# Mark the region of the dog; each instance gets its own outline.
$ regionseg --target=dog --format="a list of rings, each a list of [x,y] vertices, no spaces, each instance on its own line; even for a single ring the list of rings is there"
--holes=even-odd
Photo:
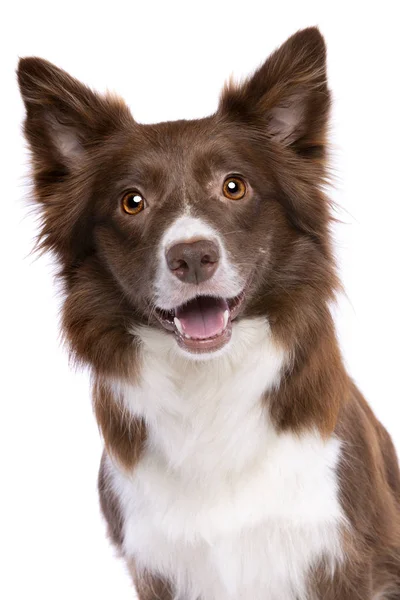
[[[37,247],[55,254],[65,295],[62,312],[62,330],[75,362],[90,367],[93,384],[93,406],[105,445],[99,476],[100,501],[111,539],[125,560],[141,600],[392,600],[400,598],[400,479],[395,447],[346,371],[337,342],[330,307],[340,287],[331,242],[332,206],[326,194],[330,94],[327,82],[325,41],[316,27],[295,33],[244,82],[225,85],[216,112],[205,119],[147,124],[136,123],[124,102],[114,95],[99,95],[42,58],[21,58],[17,75],[26,110],[25,133],[31,152],[35,199],[42,218]]]

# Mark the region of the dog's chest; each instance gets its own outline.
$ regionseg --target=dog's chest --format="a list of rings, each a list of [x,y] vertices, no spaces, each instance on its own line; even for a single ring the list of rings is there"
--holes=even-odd
[[[160,574],[175,584],[177,600],[302,600],[306,598],[307,574],[311,566],[323,558],[333,563],[340,558],[340,527],[342,514],[337,495],[336,467],[341,445],[335,438],[324,442],[316,432],[298,437],[291,434],[278,434],[272,425],[262,400],[262,392],[277,381],[283,358],[263,353],[259,356],[248,356],[232,373],[232,379],[222,387],[218,383],[218,371],[201,375],[200,371],[189,369],[187,375],[198,380],[191,384],[187,381],[177,390],[166,375],[163,384],[152,379],[146,391],[146,375],[141,390],[124,390],[124,399],[129,406],[136,397],[136,410],[145,417],[149,425],[149,438],[142,459],[130,476],[123,475],[111,465],[113,486],[122,507],[125,555],[134,557],[139,566]]]
[[[306,598],[308,570],[323,558],[332,566],[341,557],[340,538],[341,511],[337,498],[337,486],[334,469],[338,458],[339,445],[335,439],[325,444],[310,434],[299,442],[289,436],[275,441],[275,446],[247,472],[223,477],[186,476],[170,471],[159,457],[148,451],[131,479],[115,474],[115,487],[122,502],[124,527],[124,548],[126,555],[135,557],[140,566],[161,574],[176,585],[179,600],[264,600],[302,600]]]

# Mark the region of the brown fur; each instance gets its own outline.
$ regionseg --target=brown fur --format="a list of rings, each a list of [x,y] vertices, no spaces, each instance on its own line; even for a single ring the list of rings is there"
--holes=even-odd
[[[174,600],[173,592],[169,584],[158,577],[148,573],[142,573],[138,574],[137,570],[133,561],[129,561],[128,566],[130,573],[135,584],[138,596],[142,600]]]
[[[106,449],[110,456],[116,459],[126,469],[132,469],[140,458],[141,451],[146,438],[146,428],[143,420],[139,420],[125,414],[118,399],[114,397],[107,384],[97,381],[94,386],[93,395],[93,401],[96,418],[102,432]]]
[[[126,414],[104,379],[108,376],[140,381],[141,359],[137,338],[130,332],[132,322],[161,327],[153,315],[152,288],[156,265],[155,249],[165,228],[180,214],[184,201],[189,201],[194,215],[205,218],[219,229],[229,253],[244,278],[251,280],[241,316],[267,316],[275,339],[291,353],[291,363],[278,390],[266,395],[265,401],[277,429],[299,432],[316,427],[326,438],[335,432],[344,442],[344,452],[339,472],[341,503],[354,532],[344,537],[348,559],[331,579],[321,562],[310,574],[310,597],[316,600],[372,600],[377,593],[387,590],[386,599],[400,599],[400,481],[397,458],[391,440],[347,375],[339,351],[328,303],[334,299],[339,284],[332,254],[330,232],[331,216],[330,203],[321,190],[326,182],[326,139],[330,101],[326,75],[325,43],[317,29],[311,28],[293,35],[245,84],[225,86],[217,113],[205,119],[148,125],[136,124],[122,100],[97,95],[59,69],[38,58],[21,59],[18,76],[27,111],[25,133],[31,147],[35,197],[41,208],[42,223],[39,246],[56,254],[66,298],[63,309],[63,330],[74,360],[90,366],[94,379],[94,407],[109,456],[131,470],[139,459],[146,439],[146,426]],[[220,175],[235,164],[253,184],[249,198],[240,202],[222,202],[218,195]],[[114,544],[122,547],[121,513],[109,485],[103,461],[98,482],[102,506]],[[171,599],[173,588],[150,573],[139,578],[131,562],[130,566],[141,600]],[[130,219],[120,209],[121,194],[136,184],[146,191],[147,210]]]

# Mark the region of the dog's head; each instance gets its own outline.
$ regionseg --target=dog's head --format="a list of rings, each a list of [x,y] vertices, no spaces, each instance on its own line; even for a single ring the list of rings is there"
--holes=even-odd
[[[76,355],[103,371],[123,365],[125,349],[132,344],[132,325],[151,326],[174,338],[184,353],[212,355],[215,351],[229,346],[234,322],[246,316],[266,316],[278,335],[284,337],[288,323],[301,322],[306,310],[330,297],[335,283],[328,234],[329,206],[321,191],[325,176],[326,130],[330,101],[326,80],[325,44],[318,30],[313,28],[298,32],[281,47],[244,84],[225,86],[216,113],[205,119],[145,125],[135,122],[125,104],[114,96],[100,96],[44,60],[29,57],[20,61],[18,77],[27,112],[25,132],[31,148],[36,199],[41,205],[43,221],[40,243],[57,254],[66,291],[64,326]]]

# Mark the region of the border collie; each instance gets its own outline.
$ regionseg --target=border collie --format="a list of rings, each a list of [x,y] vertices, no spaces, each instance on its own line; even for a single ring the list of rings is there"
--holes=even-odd
[[[204,119],[143,125],[135,121],[121,98],[99,95],[47,61],[34,57],[21,59],[17,75],[26,109],[25,133],[31,152],[35,197],[42,219],[38,247],[55,253],[65,294],[61,326],[75,361],[90,367],[93,384],[93,404],[105,445],[99,478],[100,500],[111,538],[126,561],[141,600],[375,600],[400,598],[400,476],[393,443],[344,369],[329,308],[339,287],[330,238],[331,209],[324,190],[327,179],[327,130],[330,106],[324,39],[315,27],[295,33],[244,83],[224,87],[216,113]]]

